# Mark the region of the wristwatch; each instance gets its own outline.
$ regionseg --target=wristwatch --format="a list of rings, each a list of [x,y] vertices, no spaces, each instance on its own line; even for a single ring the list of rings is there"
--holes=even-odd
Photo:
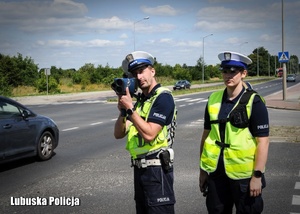
[[[135,110],[135,108],[130,108],[132,109],[128,109],[127,108],[126,113],[131,116]]]
[[[263,174],[260,170],[254,170],[254,174],[253,172],[254,177],[259,178],[261,178]]]
[[[120,116],[122,117],[126,117],[127,116],[127,112],[126,109],[121,109],[121,111],[119,112],[121,112]]]

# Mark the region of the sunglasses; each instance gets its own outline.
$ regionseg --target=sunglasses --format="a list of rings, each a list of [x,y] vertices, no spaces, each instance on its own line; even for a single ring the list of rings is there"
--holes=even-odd
[[[223,72],[221,73],[228,74],[234,74],[238,72],[242,71],[245,69],[242,67],[220,67],[219,70]]]

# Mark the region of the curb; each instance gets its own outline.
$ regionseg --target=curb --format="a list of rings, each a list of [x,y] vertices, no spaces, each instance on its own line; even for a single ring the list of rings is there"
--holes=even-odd
[[[292,143],[299,143],[300,141],[300,137],[282,137],[274,136],[270,136],[269,139],[270,139],[270,143],[281,143],[285,142]]]

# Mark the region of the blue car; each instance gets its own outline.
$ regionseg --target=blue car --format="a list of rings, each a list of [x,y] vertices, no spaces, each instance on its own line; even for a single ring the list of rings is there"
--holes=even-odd
[[[59,139],[59,130],[55,122],[51,118],[36,114],[32,111],[21,104],[9,98],[0,95],[0,163],[2,163],[27,157],[36,156],[40,160],[48,160],[52,157],[54,150],[58,145]]]
[[[191,83],[189,81],[185,80],[181,80],[177,81],[173,87],[173,90],[188,89],[190,89],[191,85]]]

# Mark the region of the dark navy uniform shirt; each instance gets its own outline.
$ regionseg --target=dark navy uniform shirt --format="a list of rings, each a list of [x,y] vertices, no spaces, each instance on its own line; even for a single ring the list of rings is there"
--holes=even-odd
[[[262,100],[260,96],[256,95],[253,102],[251,116],[250,115],[249,127],[250,131],[254,137],[264,137],[269,136],[269,119],[267,109],[264,102]],[[222,100],[221,108],[219,113],[218,118],[219,119],[227,118],[228,115],[235,105],[243,93],[244,93],[245,89],[243,89],[237,97],[232,100],[229,100],[227,96],[227,89],[225,89]],[[204,129],[210,130],[211,128],[210,118],[209,115],[207,106],[206,104],[204,123]]]
[[[170,124],[172,120],[174,112],[175,104],[173,97],[170,93],[161,93],[155,100],[150,111],[148,119],[148,122],[151,122],[159,124],[162,126]],[[156,89],[162,86],[158,83],[152,90],[147,97],[143,94],[142,93],[141,98],[142,102],[143,102],[150,98],[154,95]]]

